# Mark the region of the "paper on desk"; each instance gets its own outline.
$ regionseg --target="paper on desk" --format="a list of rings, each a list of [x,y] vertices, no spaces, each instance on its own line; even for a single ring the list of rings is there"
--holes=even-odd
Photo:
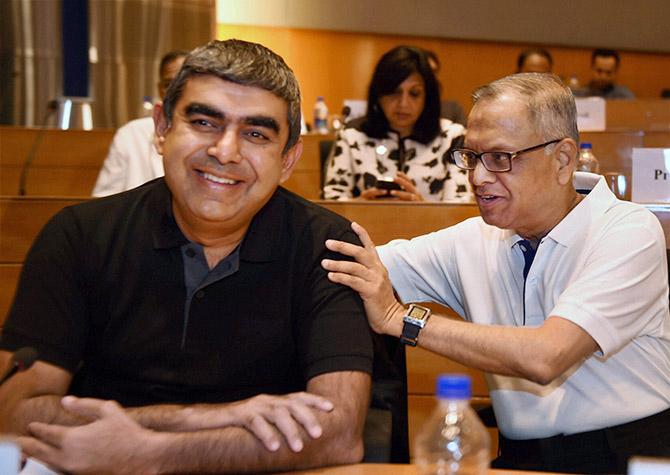
[[[50,469],[35,459],[29,458],[26,463],[23,469],[19,473],[19,475],[59,475],[59,472],[55,472]]]

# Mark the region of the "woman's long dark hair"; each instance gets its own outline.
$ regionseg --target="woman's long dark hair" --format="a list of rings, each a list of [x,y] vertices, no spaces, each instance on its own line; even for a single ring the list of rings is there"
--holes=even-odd
[[[440,132],[440,102],[439,85],[431,68],[426,53],[419,48],[408,46],[399,46],[384,54],[376,65],[369,88],[368,97],[367,113],[365,119],[361,125],[361,130],[369,136],[375,138],[385,138],[390,128],[389,123],[379,104],[379,98],[394,92],[400,84],[412,74],[417,73],[423,78],[425,91],[425,103],[424,108],[413,128],[412,135],[413,139],[424,144],[430,143]]]

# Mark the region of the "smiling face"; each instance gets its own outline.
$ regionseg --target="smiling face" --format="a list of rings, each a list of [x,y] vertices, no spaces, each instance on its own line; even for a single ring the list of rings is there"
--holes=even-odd
[[[413,128],[423,111],[426,97],[424,80],[420,74],[415,72],[408,76],[391,94],[385,95],[380,97],[378,102],[385,116],[389,123],[390,128],[401,134],[402,137],[411,135]]]
[[[282,156],[282,151],[288,139],[287,103],[270,92],[256,87],[238,85],[211,75],[192,76],[187,82],[174,110],[172,123],[168,124],[160,107],[156,108],[154,118],[157,124],[157,149],[163,155],[166,181],[172,193],[175,218],[183,232],[190,237],[194,230],[245,230],[258,210],[267,202],[279,184],[287,179],[300,154],[301,144],[297,144]]]
[[[551,145],[534,151],[521,154],[512,160],[512,171],[497,173],[486,170],[479,160],[475,169],[468,173],[481,215],[486,223],[505,229],[512,229],[527,238],[543,235],[556,224],[556,215],[561,213],[565,194],[565,170],[559,170],[560,163],[555,157],[559,145]],[[555,137],[545,138],[531,127],[526,107],[520,99],[509,93],[493,99],[483,99],[476,103],[469,117],[465,143],[465,147],[479,152],[490,151],[501,151],[512,152],[543,143]]]

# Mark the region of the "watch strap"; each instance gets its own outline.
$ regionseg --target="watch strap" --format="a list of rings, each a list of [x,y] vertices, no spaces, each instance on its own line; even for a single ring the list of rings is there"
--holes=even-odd
[[[411,346],[416,346],[417,344],[418,335],[421,329],[421,327],[413,323],[405,321],[403,327],[402,333],[400,339],[401,343]]]

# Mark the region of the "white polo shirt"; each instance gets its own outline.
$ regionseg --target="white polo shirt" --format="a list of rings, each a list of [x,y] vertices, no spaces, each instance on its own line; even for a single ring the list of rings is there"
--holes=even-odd
[[[668,281],[664,235],[658,219],[642,206],[616,199],[601,176],[578,172],[574,179],[575,189],[593,189],[540,243],[528,275],[524,294],[524,258],[518,243],[522,238],[513,232],[488,225],[479,217],[469,219],[449,228],[409,240],[397,240],[377,249],[388,270],[394,287],[404,302],[436,302],[449,306],[467,320],[486,325],[523,326],[524,308],[527,326],[540,326],[548,316],[558,316],[576,323],[594,338],[601,350],[571,368],[549,385],[543,386],[520,378],[486,375],[500,431],[510,439],[527,439],[587,431],[630,422],[670,408],[670,317],[668,307]]]
[[[110,149],[97,178],[92,194],[96,197],[105,196],[135,188],[153,179],[164,175],[162,156],[156,150],[154,144],[154,122],[151,116],[130,121],[116,131]]]

